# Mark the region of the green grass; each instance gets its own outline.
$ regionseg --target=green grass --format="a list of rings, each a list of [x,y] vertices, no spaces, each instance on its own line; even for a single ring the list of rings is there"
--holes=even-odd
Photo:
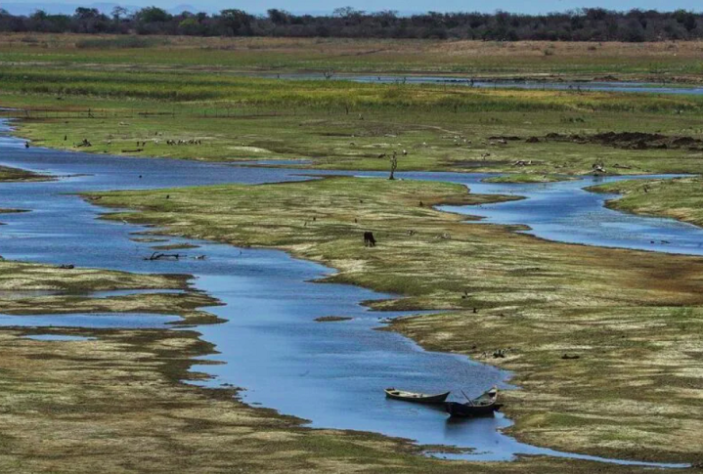
[[[624,181],[591,187],[591,191],[598,192],[622,194],[622,197],[611,200],[607,203],[608,207],[622,211],[651,216],[672,218],[694,224],[703,227],[703,178],[696,176],[692,177],[670,179],[636,180]]]
[[[403,98],[386,98],[386,92],[398,86],[362,85],[339,82],[310,83],[298,82],[277,83],[265,80],[231,78],[231,82],[242,90],[234,100],[198,101],[117,99],[113,96],[78,95],[64,96],[59,102],[54,95],[5,90],[16,86],[0,84],[0,106],[30,108],[19,124],[19,134],[37,145],[98,153],[219,161],[265,159],[311,159],[313,168],[386,170],[389,166],[387,158],[395,151],[399,154],[399,170],[508,171],[540,175],[576,175],[589,173],[595,160],[605,162],[610,171],[633,174],[672,172],[703,173],[701,152],[683,149],[629,150],[594,144],[579,144],[545,141],[526,143],[528,137],[542,137],[550,133],[589,135],[605,131],[661,132],[669,135],[703,137],[703,130],[696,125],[703,101],[694,97],[654,97],[637,94],[580,94],[565,92],[540,92],[456,90],[433,87],[401,86]],[[159,88],[166,97],[179,95],[171,82],[159,83],[163,76],[151,77],[144,88]],[[98,74],[94,87],[112,89],[112,79]],[[212,84],[211,93],[227,95],[227,87]],[[512,166],[518,160],[532,161],[531,167],[522,169]],[[89,150],[76,146],[86,137],[93,145]],[[520,136],[520,140],[501,143],[500,136]],[[167,145],[168,140],[187,142],[177,146]],[[119,89],[131,95],[128,85],[118,85]],[[55,87],[36,81],[38,87]],[[613,163],[630,168],[612,168]]]
[[[145,72],[97,70],[84,71],[67,68],[41,69],[16,66],[0,68],[3,92],[49,94],[60,97],[65,96],[166,100],[179,102],[202,101],[227,101],[233,106],[240,104],[319,107],[394,106],[402,109],[411,106],[436,106],[452,110],[456,107],[469,111],[534,110],[569,110],[577,106],[585,109],[604,110],[701,110],[701,101],[693,97],[671,97],[655,98],[641,94],[623,95],[613,102],[611,94],[579,94],[575,92],[515,91],[475,89],[457,86],[382,84],[360,83],[339,80],[325,81],[280,80],[242,77],[228,74],[193,72]]]
[[[526,143],[527,139],[553,133],[587,135],[607,131],[637,131],[703,138],[703,128],[697,125],[703,113],[703,97],[670,95],[472,89],[464,86],[379,84],[366,84],[341,81],[290,81],[242,76],[237,65],[247,69],[247,54],[258,58],[257,69],[270,70],[270,55],[293,52],[292,62],[304,54],[318,54],[330,61],[343,57],[367,61],[366,55],[354,56],[370,46],[365,42],[326,42],[257,40],[227,42],[170,38],[169,44],[139,48],[94,50],[74,48],[77,41],[128,41],[124,38],[49,37],[58,44],[39,51],[21,41],[0,37],[0,106],[23,108],[19,134],[39,145],[98,153],[220,161],[263,159],[311,159],[313,168],[387,170],[389,154],[399,153],[399,170],[507,171],[533,175],[578,175],[590,172],[595,161],[603,161],[611,172],[635,174],[670,172],[703,173],[700,150],[627,150],[600,145],[551,142]],[[463,44],[425,42],[389,44],[403,52],[397,61],[386,61],[390,69],[402,62],[402,54],[467,59]],[[529,52],[529,44],[520,44],[515,51],[495,45],[480,46],[480,61],[489,61],[487,51],[498,54],[498,60],[511,65]],[[604,45],[609,55],[625,55],[628,60],[650,54],[639,47]],[[562,55],[597,62],[599,57],[572,45]],[[654,51],[651,60],[674,57],[663,45],[648,46]],[[696,45],[686,43],[675,47],[681,56],[696,57]],[[184,67],[191,58],[203,57],[199,67]],[[520,159],[533,163],[523,170],[512,165]],[[89,149],[76,147],[86,137],[94,145]],[[217,67],[208,62],[211,54],[223,62]],[[167,140],[199,143],[168,146]],[[520,140],[500,141],[501,136],[520,136]],[[178,54],[166,54],[170,48]]]
[[[582,93],[574,90],[560,91],[486,89],[428,84],[384,84],[362,83],[340,80],[321,81],[283,80],[244,77],[222,72],[198,71],[126,71],[103,69],[77,70],[66,66],[43,69],[19,64],[0,66],[3,93],[46,94],[58,97],[78,96],[185,102],[200,101],[221,102],[210,104],[224,108],[241,104],[268,106],[294,106],[315,108],[340,107],[394,107],[401,110],[415,106],[436,107],[454,112],[548,111],[575,112],[582,111],[627,112],[699,113],[703,108],[703,99],[697,96],[675,95],[653,95],[645,93]]]

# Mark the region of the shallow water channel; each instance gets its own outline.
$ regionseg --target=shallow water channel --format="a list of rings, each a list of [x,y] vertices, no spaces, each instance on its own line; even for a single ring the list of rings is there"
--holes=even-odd
[[[472,87],[484,89],[560,90],[569,91],[619,92],[640,93],[686,95],[703,95],[703,87],[690,85],[661,84],[621,81],[572,81],[502,80],[498,79],[494,80],[473,79],[469,76],[415,75],[400,75],[342,74],[332,76],[332,80],[341,80],[364,83],[391,84],[424,84]],[[269,79],[298,80],[326,80],[325,74],[319,73],[296,73],[270,74],[260,75]]]
[[[23,142],[5,135],[0,137],[0,164],[62,176],[54,182],[0,183],[0,208],[26,209],[32,212],[0,215],[0,254],[7,259],[141,272],[194,274],[194,286],[226,303],[207,310],[227,320],[222,324],[197,327],[204,339],[215,344],[219,353],[206,358],[226,363],[196,367],[213,375],[207,386],[236,385],[244,388],[242,400],[310,420],[310,426],[371,431],[415,440],[419,443],[467,448],[467,453],[446,456],[478,460],[509,460],[520,454],[545,455],[647,465],[635,461],[611,460],[552,451],[520,443],[499,431],[511,424],[503,415],[459,423],[449,422],[442,410],[385,400],[382,388],[392,386],[422,391],[449,390],[477,395],[496,383],[503,387],[511,374],[457,355],[427,352],[408,339],[391,332],[373,330],[384,325],[383,319],[406,314],[368,311],[361,302],[394,297],[351,286],[311,282],[332,272],[322,265],[294,259],[282,251],[240,248],[208,242],[169,238],[170,243],[193,243],[201,246],[185,253],[208,256],[206,260],[144,261],[154,243],[134,241],[135,235],[147,227],[96,219],[105,211],[76,197],[76,192],[157,188],[228,183],[251,184],[309,179],[295,170],[159,159],[143,159],[84,154],[23,147]],[[542,185],[482,184],[486,175],[446,173],[399,173],[400,178],[451,181],[469,185],[473,192],[527,195],[524,201],[449,210],[485,216],[490,222],[530,224],[535,235],[556,240],[602,245],[702,254],[703,229],[663,219],[650,219],[622,214],[602,208],[605,197],[581,190],[590,180]],[[0,326],[126,328],[164,328],[178,316],[143,314],[74,314],[68,315],[0,316]],[[325,316],[352,317],[348,321],[320,323],[314,319]],[[672,242],[667,245],[651,246],[649,237]],[[347,172],[354,175],[382,176],[386,173]],[[1,124],[5,133],[9,131],[8,123]],[[662,463],[660,467],[681,467]]]

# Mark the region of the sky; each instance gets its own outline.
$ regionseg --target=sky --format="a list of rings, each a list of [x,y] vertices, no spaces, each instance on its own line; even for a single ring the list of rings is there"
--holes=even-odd
[[[0,0],[0,8],[6,8],[11,11],[18,6],[31,7],[69,8],[77,5],[88,6],[101,2],[141,7],[154,5],[169,10],[185,5],[191,6],[194,10],[212,12],[227,8],[237,8],[253,13],[262,13],[271,8],[285,9],[294,13],[323,13],[330,12],[336,8],[348,6],[367,11],[376,11],[384,9],[397,10],[402,14],[419,13],[430,11],[472,11],[493,12],[498,9],[520,13],[542,13],[567,10],[586,7],[602,7],[610,9],[627,10],[635,8],[671,11],[679,8],[699,11],[703,10],[703,3],[698,0],[619,0],[615,2],[611,0],[535,0],[530,2],[522,0],[494,0],[489,2],[473,0],[380,0],[235,0],[127,0],[121,1],[105,0],[13,0],[6,2]]]

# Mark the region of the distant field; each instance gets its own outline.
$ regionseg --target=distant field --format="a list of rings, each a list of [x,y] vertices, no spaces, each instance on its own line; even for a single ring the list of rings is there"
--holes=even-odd
[[[473,69],[483,74],[544,75],[554,71],[583,78],[634,77],[645,73],[671,79],[680,71],[701,68],[700,43],[629,43],[583,44],[291,39],[246,39],[56,35],[0,35],[0,107],[18,107],[23,119],[20,133],[38,145],[104,153],[206,160],[310,159],[313,167],[356,169],[386,169],[392,152],[401,153],[400,169],[510,171],[533,175],[589,173],[596,161],[604,163],[609,172],[623,174],[669,172],[703,172],[700,146],[649,146],[636,141],[606,141],[589,138],[607,132],[643,132],[697,140],[703,139],[703,96],[537,90],[492,90],[449,85],[369,84],[335,80],[310,81],[256,78],[247,73],[279,71],[408,71],[440,73]],[[87,149],[77,146],[86,138],[92,146]],[[528,166],[514,165],[524,159]],[[521,179],[544,180],[533,176]]]
[[[466,74],[476,76],[537,76],[552,75],[590,79],[611,76],[624,79],[700,82],[703,71],[703,42],[620,43],[498,42],[420,40],[247,38],[129,37],[53,34],[0,34],[0,65],[12,65],[18,62],[33,65],[96,69],[96,68],[152,70],[189,68],[200,71],[292,72],[379,73],[411,74],[416,73]]]
[[[100,71],[38,70],[22,67],[0,72],[0,106],[24,109],[7,114],[22,116],[19,133],[38,146],[147,157],[154,156],[218,161],[264,159],[310,159],[313,167],[353,169],[388,169],[388,158],[394,151],[400,155],[400,170],[513,171],[532,174],[584,174],[590,172],[595,161],[603,162],[609,171],[621,174],[669,172],[703,172],[700,147],[644,147],[637,142],[599,141],[588,138],[606,132],[645,132],[702,140],[703,97],[688,96],[542,91],[484,90],[461,87],[359,84],[340,81],[280,81],[190,72],[180,74],[105,72]],[[93,145],[87,149],[78,145],[86,138]],[[526,167],[514,165],[519,160],[530,162]]]

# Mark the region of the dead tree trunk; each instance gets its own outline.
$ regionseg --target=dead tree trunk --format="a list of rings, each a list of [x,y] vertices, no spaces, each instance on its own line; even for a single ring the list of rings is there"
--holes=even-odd
[[[396,152],[394,150],[392,157],[390,158],[390,162],[391,168],[390,173],[389,180],[394,180],[394,174],[396,170],[398,165],[397,156]]]

